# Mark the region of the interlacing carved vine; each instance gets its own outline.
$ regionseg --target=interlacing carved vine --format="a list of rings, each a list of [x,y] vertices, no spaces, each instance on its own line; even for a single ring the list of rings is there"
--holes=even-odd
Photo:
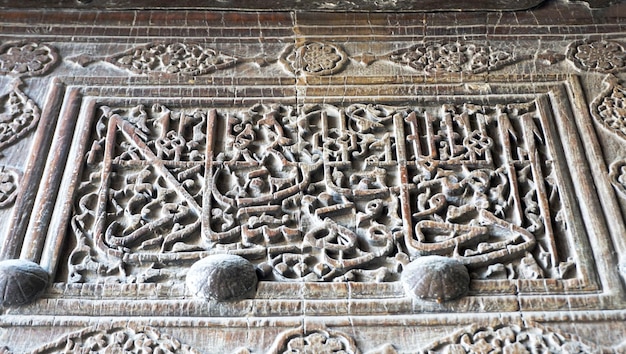
[[[278,336],[272,346],[268,351],[269,354],[287,354],[308,353],[331,354],[356,354],[360,353],[353,338],[346,334],[338,331],[323,328],[305,331],[303,327],[283,332]]]
[[[154,328],[143,326],[137,326],[131,325],[106,328],[94,327],[90,327],[77,332],[71,333],[62,337],[56,341],[38,348],[31,352],[34,354],[57,353],[145,353],[180,354],[199,354],[199,351],[191,347],[168,335],[163,334]]]
[[[329,75],[337,73],[343,70],[348,61],[348,56],[340,46],[334,44],[319,42],[307,42],[299,45],[289,45],[283,52],[280,57],[281,64],[289,71],[297,75],[303,74],[312,75]]]
[[[19,188],[20,173],[18,170],[8,167],[0,165],[0,208],[5,208],[11,206],[14,202],[17,196]]]
[[[201,45],[189,43],[151,43],[146,45],[133,48],[123,53],[117,54],[106,59],[108,62],[137,74],[144,74],[154,72],[162,72],[172,74],[179,74],[187,76],[196,76],[205,75],[213,72],[231,67],[238,63],[238,58]]]
[[[178,266],[189,264],[211,253],[235,253],[264,268],[263,279],[270,281],[396,281],[408,257],[433,254],[453,257],[470,267],[474,279],[561,279],[575,276],[574,252],[557,240],[567,238],[566,212],[560,198],[561,180],[552,161],[556,153],[546,143],[546,124],[533,102],[504,105],[445,104],[437,106],[411,107],[358,104],[344,106],[317,104],[297,107],[279,104],[258,104],[248,108],[218,108],[174,109],[159,104],[129,108],[101,107],[84,162],[82,178],[74,199],[75,211],[70,224],[77,245],[69,258],[69,281],[167,282],[185,275]]]
[[[0,151],[22,139],[29,133],[36,128],[40,118],[40,110],[36,103],[27,96],[20,88],[23,82],[17,81],[10,92],[4,96],[0,97]]]
[[[600,353],[601,349],[584,342],[578,337],[549,330],[540,326],[522,327],[515,325],[502,325],[490,327],[482,327],[475,324],[448,337],[438,340],[423,348],[421,352],[430,354],[441,353],[451,354],[478,353],[570,353],[574,354],[593,353]]]
[[[450,42],[445,43],[433,42],[427,42],[414,45],[408,48],[400,49],[389,54],[386,59],[396,63],[408,66],[416,70],[424,72],[425,74],[450,73],[479,73],[499,69],[507,65],[514,63],[519,60],[514,54],[505,50],[494,48],[490,46],[470,43]]]
[[[622,139],[626,139],[626,89],[616,77],[612,76],[608,76],[604,81],[606,88],[591,104],[591,114],[599,123],[618,136]]]

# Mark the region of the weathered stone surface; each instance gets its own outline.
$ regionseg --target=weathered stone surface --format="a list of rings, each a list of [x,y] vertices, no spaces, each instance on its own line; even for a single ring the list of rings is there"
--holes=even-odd
[[[0,305],[4,307],[18,306],[27,304],[37,299],[46,290],[49,280],[49,274],[37,264],[33,262],[22,260],[5,260],[0,262],[0,296]]]
[[[209,300],[225,301],[240,299],[256,289],[257,281],[257,277],[255,267],[248,261],[240,256],[221,254],[209,256],[195,263],[190,267],[186,277],[186,284],[192,294],[197,297]]]
[[[466,267],[458,261],[450,258],[438,256],[425,256],[418,258],[410,263],[404,268],[401,279],[406,292],[410,295],[422,299],[439,302],[453,300],[466,295],[469,289],[470,279],[469,273]]]
[[[273,2],[151,3],[117,1],[0,3],[0,259],[29,259],[49,272],[51,284],[36,302],[3,308],[0,318],[0,348],[16,353],[129,350],[217,353],[255,353],[299,351],[368,353],[524,351],[625,352],[626,168],[625,87],[626,4],[607,1],[465,2],[417,1]],[[418,258],[456,259],[468,273],[469,290],[454,301],[435,293],[433,301],[417,301],[402,285]],[[216,254],[233,254],[258,273],[250,276],[228,301],[240,272],[212,273],[227,278],[216,301],[194,296],[203,287],[186,285],[200,264]]]

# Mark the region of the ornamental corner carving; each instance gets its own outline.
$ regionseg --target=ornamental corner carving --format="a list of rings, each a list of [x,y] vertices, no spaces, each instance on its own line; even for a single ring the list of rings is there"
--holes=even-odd
[[[622,71],[626,69],[626,51],[623,45],[614,41],[600,40],[596,41],[584,40],[571,43],[568,47],[566,57],[578,68],[585,71],[593,71],[603,73],[614,73]]]
[[[0,46],[0,74],[18,76],[41,76],[47,74],[54,66],[57,62],[59,57],[55,48],[46,44],[31,42],[17,42],[15,43],[6,43]]]

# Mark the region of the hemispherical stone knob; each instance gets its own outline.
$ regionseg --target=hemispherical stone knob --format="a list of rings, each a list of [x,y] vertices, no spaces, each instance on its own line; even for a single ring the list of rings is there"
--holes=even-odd
[[[188,271],[186,278],[186,285],[194,296],[210,300],[224,301],[241,299],[245,297],[255,290],[258,281],[255,266],[244,258],[236,255],[222,254],[209,256],[193,264]]]
[[[49,278],[48,272],[34,262],[18,259],[13,260],[8,260],[0,261],[0,304],[4,307],[18,306],[27,304],[38,298],[45,290],[48,284]]]
[[[408,264],[403,271],[401,276],[401,280],[406,293],[413,296],[426,300],[439,302],[457,299],[467,294],[469,288],[470,278],[468,270],[463,264],[456,260],[450,258],[439,256],[423,256]]]

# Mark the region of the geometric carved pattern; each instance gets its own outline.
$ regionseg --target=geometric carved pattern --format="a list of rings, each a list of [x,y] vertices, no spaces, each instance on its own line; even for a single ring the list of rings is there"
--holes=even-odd
[[[301,74],[316,75],[331,75],[340,72],[348,62],[348,57],[341,47],[328,43],[312,42],[308,42],[301,45],[294,46],[292,45],[286,47],[280,57],[280,61],[285,69],[297,75]]]
[[[257,104],[247,108],[203,108],[173,109],[160,104],[130,108],[101,107],[85,159],[81,183],[74,198],[75,212],[70,225],[77,244],[69,259],[70,282],[168,282],[186,271],[172,265],[186,265],[212,253],[235,253],[265,268],[265,281],[353,281],[376,282],[397,280],[406,259],[432,254],[455,258],[471,268],[474,279],[563,279],[577,276],[573,250],[564,241],[568,232],[563,216],[559,175],[551,162],[557,154],[546,142],[549,128],[538,114],[538,101],[503,105],[449,104],[419,107],[387,106],[372,103],[343,106],[317,104],[298,107],[280,104]]]

